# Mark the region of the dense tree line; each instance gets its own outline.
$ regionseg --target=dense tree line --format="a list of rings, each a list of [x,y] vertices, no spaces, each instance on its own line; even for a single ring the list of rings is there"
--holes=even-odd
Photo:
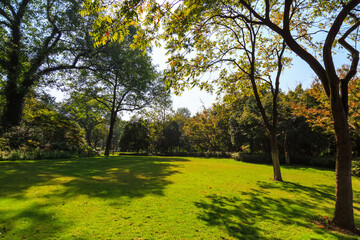
[[[120,144],[121,151],[143,151],[154,154],[166,154],[186,152],[238,152],[246,158],[245,154],[258,154],[260,161],[271,162],[271,144],[262,118],[258,110],[254,96],[238,93],[225,95],[222,99],[209,108],[205,108],[191,117],[188,110],[169,111],[169,106],[154,108],[144,111],[125,124],[126,133],[121,137]],[[300,85],[286,93],[279,91],[278,112],[279,116],[278,127],[278,145],[281,161],[288,164],[303,164],[335,168],[335,162],[334,155],[336,150],[330,112],[329,108],[323,105],[324,100],[318,98],[321,87],[316,79],[307,90]],[[355,127],[358,123],[357,112],[352,110],[349,116],[355,128],[351,131],[355,157],[360,154],[357,147],[359,134]],[[265,90],[261,92],[265,111],[272,111],[272,94]],[[356,90],[350,102],[353,109],[357,111]],[[360,82],[356,79],[350,87],[356,89]],[[142,146],[135,149],[129,146]],[[252,161],[256,161],[253,155]]]

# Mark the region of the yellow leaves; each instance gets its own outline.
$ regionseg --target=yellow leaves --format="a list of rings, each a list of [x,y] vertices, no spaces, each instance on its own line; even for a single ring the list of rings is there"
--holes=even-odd
[[[90,12],[84,9],[83,9],[79,11],[80,16],[83,17],[84,17],[90,14]]]

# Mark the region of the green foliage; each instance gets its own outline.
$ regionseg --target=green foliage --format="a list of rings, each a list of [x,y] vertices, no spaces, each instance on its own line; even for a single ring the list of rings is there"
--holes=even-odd
[[[231,140],[229,129],[228,121],[231,111],[223,104],[218,103],[213,105],[212,108],[206,109],[192,117],[188,119],[185,123],[184,127],[184,131],[190,143],[195,150],[200,151],[228,151],[232,149]]]
[[[356,160],[353,160],[352,165],[352,175],[356,177],[360,177],[360,162],[357,158]]]
[[[269,150],[267,146],[269,141],[260,115],[254,97],[245,96],[240,98],[236,93],[234,94],[229,94],[223,97],[226,101],[230,98],[234,99],[229,107],[229,110],[231,113],[230,117],[228,118],[232,144],[239,152],[239,150],[248,151],[252,153],[259,151],[265,151]],[[248,150],[246,148],[246,146],[250,146]]]
[[[178,125],[177,121],[172,120],[166,124],[163,130],[162,137],[160,138],[159,149],[163,151],[161,152],[172,152],[174,148],[178,147],[180,143],[180,139],[181,135],[179,124]]]
[[[147,151],[150,144],[148,134],[148,130],[146,126],[146,122],[144,120],[138,119],[140,120],[133,121],[126,124],[120,140],[119,145],[121,151],[138,152],[142,150],[143,151]]]
[[[77,122],[85,131],[86,136],[86,140],[89,146],[96,144],[93,137],[93,133],[98,125],[104,124],[105,120],[106,111],[104,108],[104,106],[94,99],[79,92],[72,92],[70,98],[64,101],[62,107],[61,112],[72,119],[72,120]]]
[[[65,116],[58,113],[50,106],[33,97],[27,99],[26,106],[24,113],[24,119],[21,125],[13,127],[2,136],[1,143],[2,159],[31,159],[67,157],[73,154],[79,154],[84,156],[93,154],[93,151],[85,144],[83,131],[78,124]]]
[[[133,111],[142,109],[148,105],[164,90],[164,86],[155,69],[152,63],[149,55],[144,54],[138,50],[134,50],[130,48],[131,35],[123,43],[113,42],[106,45],[92,58],[86,63],[92,66],[92,70],[84,70],[70,76],[66,83],[71,91],[77,91],[98,102],[107,113],[109,117],[108,122],[109,128],[105,151],[105,155],[108,155],[113,143],[113,137],[114,127],[118,117],[118,113],[125,111]],[[136,31],[132,27],[131,31]]]
[[[90,40],[88,34],[88,30],[92,26],[88,23],[92,17],[81,18],[78,14],[82,1],[74,0],[56,0],[52,1],[48,0],[44,1],[31,0],[29,1],[1,1],[0,4],[0,70],[1,90],[6,99],[2,115],[2,126],[6,131],[11,127],[19,124],[21,120],[25,99],[31,92],[35,86],[39,84],[40,80],[47,85],[49,79],[57,81],[56,76],[51,78],[50,75],[61,70],[71,69],[79,66],[90,53],[87,47]]]

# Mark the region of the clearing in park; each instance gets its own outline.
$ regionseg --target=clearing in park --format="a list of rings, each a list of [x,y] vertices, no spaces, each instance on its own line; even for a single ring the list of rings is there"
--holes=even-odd
[[[325,229],[326,221],[332,218],[335,198],[335,175],[332,171],[302,167],[283,167],[283,175],[287,182],[272,182],[272,166],[238,162],[230,159],[163,157],[119,156],[106,158],[81,158],[65,160],[17,161],[0,161],[0,168],[0,239],[356,239],[358,238]],[[360,226],[360,180],[353,178],[355,223]]]

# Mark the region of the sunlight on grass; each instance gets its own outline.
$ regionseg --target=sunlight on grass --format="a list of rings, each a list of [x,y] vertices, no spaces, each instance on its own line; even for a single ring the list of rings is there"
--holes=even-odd
[[[272,182],[272,166],[250,164],[224,159],[122,156],[106,158],[81,158],[69,161],[57,160],[0,162],[1,175],[0,182],[3,189],[0,194],[0,239],[7,239],[237,239],[357,239],[326,230],[321,223],[332,217],[335,197],[334,173],[326,170],[296,167],[283,167],[283,175],[286,182]],[[360,226],[360,203],[359,180],[354,178],[354,207],[356,222]]]

